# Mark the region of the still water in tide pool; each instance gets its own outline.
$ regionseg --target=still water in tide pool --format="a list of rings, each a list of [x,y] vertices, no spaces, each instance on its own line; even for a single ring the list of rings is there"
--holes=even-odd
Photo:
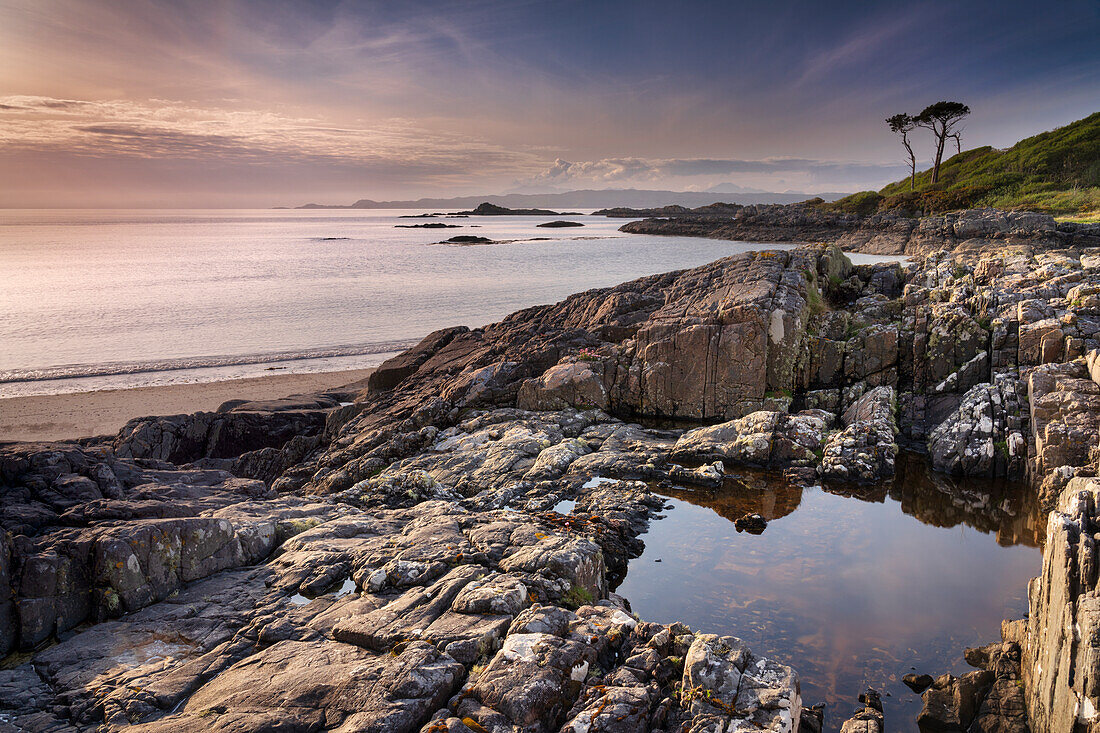
[[[900,681],[910,671],[935,675],[970,671],[963,658],[964,648],[999,641],[1001,619],[1022,618],[1027,610],[1026,584],[1040,570],[1043,524],[1033,498],[1022,485],[955,480],[930,472],[921,456],[901,455],[895,480],[870,488],[792,488],[777,476],[743,471],[719,490],[664,489],[672,508],[643,535],[645,553],[631,562],[624,582],[616,589],[643,619],[662,622],[682,621],[697,630],[743,638],[755,652],[793,666],[799,673],[804,704],[827,702],[826,727],[835,731],[857,706],[857,695],[869,685],[882,692],[887,726],[893,730],[917,730],[915,720],[922,701]],[[755,511],[770,522],[761,535],[736,532],[733,521]]]

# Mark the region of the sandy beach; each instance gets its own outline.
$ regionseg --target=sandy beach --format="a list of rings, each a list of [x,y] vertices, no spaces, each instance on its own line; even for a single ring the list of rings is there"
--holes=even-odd
[[[0,441],[48,441],[115,433],[131,418],[149,415],[165,415],[214,410],[229,399],[268,399],[331,389],[364,380],[374,370],[363,370],[298,374],[281,374],[218,382],[172,385],[0,399]]]

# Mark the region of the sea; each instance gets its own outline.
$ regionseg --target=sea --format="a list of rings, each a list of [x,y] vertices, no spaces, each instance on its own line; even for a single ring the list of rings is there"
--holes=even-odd
[[[270,374],[333,371],[374,366],[438,328],[458,325],[483,326],[521,308],[558,301],[572,293],[615,284],[645,275],[696,266],[745,250],[792,246],[691,238],[638,235],[617,231],[627,220],[590,215],[410,218],[430,212],[412,210],[20,210],[0,210],[0,397],[66,393],[115,388],[216,381]],[[497,244],[462,246],[438,243],[455,235],[486,237]],[[536,225],[558,218],[583,223],[581,228],[543,228]],[[445,223],[455,228],[407,228],[423,223]]]

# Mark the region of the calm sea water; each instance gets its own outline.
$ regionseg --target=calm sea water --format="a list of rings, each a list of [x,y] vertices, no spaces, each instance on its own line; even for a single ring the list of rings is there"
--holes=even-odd
[[[617,232],[624,220],[588,216],[570,217],[586,226],[566,229],[537,228],[552,217],[481,217],[465,219],[407,219],[411,211],[275,210],[132,211],[0,210],[0,396],[52,393],[186,381],[207,381],[262,374],[269,370],[320,371],[371,366],[437,328],[455,325],[482,326],[521,308],[556,301],[572,293],[659,272],[695,266],[761,245],[692,238],[651,237]],[[485,246],[449,246],[432,244],[461,233],[510,242]],[[395,227],[440,220],[462,228],[432,230]]]

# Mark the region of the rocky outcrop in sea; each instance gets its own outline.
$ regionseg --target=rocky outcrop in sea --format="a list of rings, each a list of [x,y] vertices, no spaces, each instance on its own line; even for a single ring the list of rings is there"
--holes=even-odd
[[[0,652],[0,724],[23,730],[335,730],[451,732],[821,730],[823,711],[802,700],[797,660],[760,656],[737,638],[636,617],[613,590],[665,506],[657,485],[716,486],[737,466],[763,467],[794,483],[873,487],[894,473],[901,448],[924,449],[933,468],[960,477],[1013,477],[1028,481],[1050,512],[1042,576],[1032,585],[1030,617],[1005,627],[1005,645],[972,655],[979,668],[972,676],[936,678],[926,692],[925,727],[944,730],[1064,730],[1097,725],[1093,639],[1100,625],[1087,606],[1096,580],[1094,533],[1100,431],[1100,252],[1051,237],[1020,240],[969,238],[910,262],[854,266],[835,244],[739,254],[698,268],[652,276],[521,311],[483,329],[443,329],[377,369],[365,390],[223,406],[215,413],[137,418],[115,436],[47,444],[0,444]],[[870,690],[842,730],[884,730],[881,700]]]

